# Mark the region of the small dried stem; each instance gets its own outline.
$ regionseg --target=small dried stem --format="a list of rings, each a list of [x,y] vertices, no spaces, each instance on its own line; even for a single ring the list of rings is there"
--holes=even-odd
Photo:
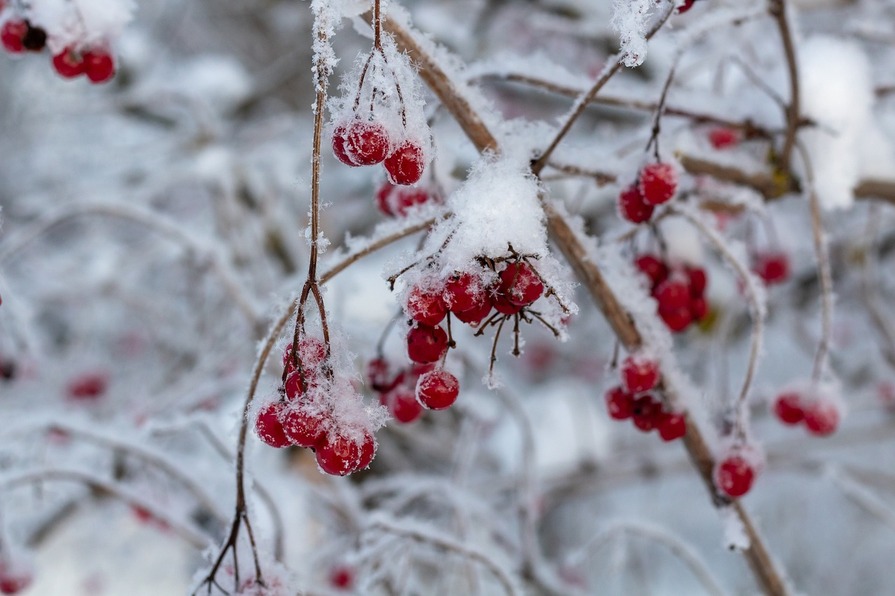
[[[784,172],[789,172],[791,156],[796,143],[796,136],[798,129],[800,117],[800,91],[798,66],[795,51],[795,46],[784,0],[770,0],[768,10],[775,21],[779,30],[785,54],[789,79],[790,95],[785,114],[787,125],[786,133],[779,161],[780,169]]]

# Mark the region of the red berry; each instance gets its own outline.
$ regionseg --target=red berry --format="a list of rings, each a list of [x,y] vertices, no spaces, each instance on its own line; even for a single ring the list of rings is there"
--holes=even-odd
[[[444,355],[448,348],[448,338],[446,332],[441,327],[420,324],[409,329],[407,337],[408,355],[413,362],[425,364],[436,362]]]
[[[405,309],[407,315],[414,320],[429,326],[434,326],[444,319],[447,312],[447,308],[442,297],[442,290],[423,290],[418,286],[414,286],[410,292]]]
[[[785,282],[789,276],[789,260],[787,254],[780,252],[767,252],[756,255],[753,265],[753,270],[768,286]]]
[[[106,82],[114,76],[115,70],[114,60],[110,53],[104,49],[99,48],[95,48],[83,54],[84,71],[89,80],[93,83],[97,84]]]
[[[469,273],[451,275],[445,284],[443,298],[446,305],[452,312],[458,312],[469,311],[487,302],[487,296],[484,288],[479,278]]]
[[[354,581],[354,569],[346,565],[339,565],[330,569],[329,578],[330,585],[339,590],[349,590],[353,587]]]
[[[735,498],[741,497],[749,491],[754,480],[755,472],[752,466],[746,459],[739,455],[731,455],[716,464],[713,476],[715,485],[720,491],[729,496]]]
[[[300,371],[292,371],[287,377],[284,383],[284,392],[287,400],[292,401],[301,396],[304,392],[304,383],[302,379]]]
[[[80,401],[92,401],[100,397],[106,392],[109,380],[107,375],[103,373],[87,373],[73,379],[68,385],[67,390],[67,394],[70,399]]]
[[[669,273],[668,267],[656,256],[649,254],[645,254],[638,257],[635,261],[635,266],[650,279],[651,286],[655,287],[667,278]]]
[[[500,313],[506,315],[513,315],[521,311],[523,307],[515,304],[510,301],[506,294],[498,290],[495,292],[491,298],[491,302],[494,308]]]
[[[409,139],[402,143],[386,158],[384,163],[388,176],[389,181],[394,184],[405,185],[412,185],[421,179],[425,165],[422,147]]]
[[[519,261],[508,265],[499,275],[500,279],[499,290],[511,304],[522,307],[532,304],[543,294],[544,287],[539,277],[528,263],[524,261]]]
[[[607,410],[611,418],[618,420],[624,420],[632,417],[634,410],[634,396],[627,392],[621,386],[617,386],[610,389],[605,395]]]
[[[379,392],[384,392],[390,390],[395,384],[398,378],[392,376],[389,364],[387,360],[381,357],[370,360],[367,365],[366,372],[366,377],[368,382],[373,390]]]
[[[264,407],[259,411],[255,426],[256,433],[262,441],[272,447],[281,448],[289,446],[291,443],[284,433],[283,427],[280,421],[280,417],[285,405],[281,402],[274,402]]]
[[[647,394],[634,399],[632,410],[632,417],[634,425],[643,432],[648,432],[656,428],[663,413],[662,404],[650,394]]]
[[[378,122],[355,119],[347,127],[345,135],[344,150],[349,157],[353,165],[373,165],[381,162],[385,159],[388,152],[389,144],[388,134],[384,126]]]
[[[685,416],[681,413],[664,413],[659,417],[658,427],[658,431],[662,439],[667,442],[681,438],[686,435],[686,423]]]
[[[628,392],[636,394],[648,391],[655,387],[659,379],[659,367],[656,361],[641,355],[629,355],[623,362],[621,366],[621,375],[624,386]]]
[[[722,150],[736,145],[739,141],[739,136],[736,130],[724,127],[717,127],[709,131],[708,136],[710,143],[715,149]],[[687,0],[691,6],[693,1],[694,0]]]
[[[47,35],[44,29],[33,26],[30,22],[26,21],[25,22],[28,28],[22,40],[22,45],[25,50],[36,52],[42,51],[46,45]]]
[[[838,408],[832,402],[824,400],[819,400],[808,405],[804,410],[804,422],[806,427],[810,433],[816,436],[826,436],[832,434],[838,427],[840,415]]]
[[[428,409],[435,410],[440,410],[448,408],[456,401],[459,391],[459,382],[455,376],[443,369],[435,369],[420,376],[416,388],[416,397],[421,404]]]
[[[620,215],[628,221],[637,224],[647,222],[651,217],[654,210],[654,206],[647,203],[636,185],[632,185],[621,192],[618,199],[618,207]]]
[[[790,425],[794,425],[804,421],[805,413],[802,407],[800,395],[795,392],[788,392],[780,394],[775,401],[773,408],[775,415],[785,424]]]
[[[684,13],[690,10],[694,4],[695,0],[684,0],[684,3],[677,8],[677,13],[680,14]]]
[[[335,157],[344,164],[354,167],[360,165],[353,161],[353,157],[349,153],[346,146],[347,140],[347,130],[348,128],[346,124],[341,124],[334,129],[332,140],[332,147]]]
[[[659,316],[670,330],[674,332],[680,332],[685,330],[693,321],[693,316],[689,308],[678,308],[666,309],[660,308],[659,312]]]
[[[405,216],[411,208],[427,203],[434,200],[427,190],[422,188],[409,188],[402,186],[396,186],[386,181],[376,194],[376,202],[379,209],[383,214],[390,216]]]
[[[452,311],[455,317],[462,322],[475,326],[476,326],[488,317],[493,307],[491,301],[487,299],[479,305],[463,311]]]
[[[314,447],[324,438],[326,426],[326,417],[320,412],[316,411],[313,405],[308,403],[301,403],[296,406],[288,407],[282,410],[280,418],[284,434],[293,445],[310,448]]]
[[[85,66],[81,54],[71,47],[67,47],[57,54],[53,56],[52,63],[57,73],[64,78],[74,78],[85,73]]]
[[[28,25],[24,20],[13,20],[6,21],[0,31],[0,41],[5,49],[11,53],[20,53],[25,51],[23,41],[29,29]]]
[[[642,169],[640,173],[638,187],[645,203],[655,206],[669,201],[674,195],[677,189],[677,173],[671,164],[659,162],[649,164]]]
[[[323,341],[315,337],[305,336],[299,340],[298,347],[298,359],[304,369],[316,369],[323,363],[326,358],[326,347]]]
[[[702,321],[707,315],[709,311],[708,303],[704,297],[699,297],[692,300],[690,306],[690,316],[693,321]]]
[[[381,395],[380,402],[387,407],[391,415],[399,422],[407,424],[414,421],[420,417],[423,410],[422,406],[417,400],[413,389],[404,385],[399,385],[390,391]]]
[[[689,284],[679,276],[675,275],[670,277],[658,285],[655,290],[654,295],[659,305],[659,310],[689,309],[691,300],[691,296]]]
[[[361,446],[361,455],[357,470],[363,470],[368,468],[372,462],[375,456],[377,445],[374,436],[370,433],[365,432],[363,442]]]
[[[340,476],[345,476],[357,470],[362,462],[362,445],[351,438],[340,434],[326,436],[316,447],[316,459],[319,466],[325,473]]]
[[[0,559],[0,594],[9,595],[17,594],[29,587],[33,580],[31,573],[27,569],[19,568],[8,563],[4,560]]]
[[[687,277],[689,284],[689,288],[691,297],[696,298],[702,297],[705,291],[707,284],[707,277],[704,269],[697,267],[686,267],[684,271]]]

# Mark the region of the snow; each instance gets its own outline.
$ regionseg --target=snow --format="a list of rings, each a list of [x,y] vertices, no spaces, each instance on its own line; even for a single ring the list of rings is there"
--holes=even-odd
[[[625,66],[631,67],[640,66],[646,58],[647,52],[647,43],[646,36],[651,9],[655,3],[651,0],[613,0],[611,25],[618,34],[620,39],[620,47]]]
[[[106,44],[120,35],[126,25],[131,21],[136,5],[133,0],[31,0],[27,13],[32,22],[43,27],[48,32],[48,43],[52,52],[57,53],[67,46],[89,46]]]

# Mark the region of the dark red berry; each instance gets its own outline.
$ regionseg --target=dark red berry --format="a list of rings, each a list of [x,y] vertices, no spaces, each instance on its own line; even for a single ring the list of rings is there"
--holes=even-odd
[[[512,303],[507,296],[503,292],[497,291],[491,298],[491,302],[495,310],[504,315],[513,315],[522,310],[522,306]]]
[[[753,271],[768,285],[780,284],[784,282],[788,279],[790,270],[788,257],[785,253],[779,252],[767,252],[755,255],[753,266]]]
[[[296,405],[286,407],[281,413],[281,421],[283,432],[290,442],[295,445],[309,448],[314,447],[324,438],[327,418],[310,403],[301,403]]]
[[[413,389],[402,384],[397,386],[393,389],[381,395],[379,402],[386,406],[392,416],[399,422],[407,424],[414,421],[421,416],[423,409],[421,404],[417,401],[415,393]]]
[[[665,441],[672,441],[686,436],[686,423],[685,416],[681,413],[663,413],[659,418],[658,427],[658,431],[661,437]]]
[[[384,164],[390,183],[401,185],[411,185],[420,180],[425,167],[423,151],[419,145],[409,140],[404,140],[385,160]]]
[[[356,471],[367,469],[374,459],[377,447],[377,444],[374,436],[370,433],[365,432],[361,448],[361,454],[359,463]]]
[[[715,149],[722,150],[737,145],[739,142],[739,134],[735,130],[724,127],[717,127],[709,131],[708,136],[710,143]],[[687,0],[691,6],[693,1],[694,0]]]
[[[107,391],[109,379],[107,375],[103,373],[86,373],[75,378],[70,381],[67,387],[67,394],[70,399],[78,401],[92,401],[101,397]]]
[[[5,49],[11,53],[20,53],[25,51],[25,47],[23,41],[29,29],[28,24],[22,20],[11,19],[4,23],[0,32],[0,41]]]
[[[645,203],[655,206],[669,201],[677,191],[677,173],[671,164],[659,162],[649,164],[642,169],[640,173],[638,187]]]
[[[639,256],[635,261],[635,266],[650,279],[652,288],[664,281],[668,276],[669,272],[668,268],[662,260],[655,256],[650,254],[645,254]]]
[[[299,397],[304,393],[304,384],[300,371],[294,371],[288,375],[284,383],[284,393],[287,400],[293,401]]]
[[[355,119],[346,128],[344,149],[354,165],[373,165],[382,162],[386,157],[389,147],[389,141],[388,134],[384,126],[378,122]]]
[[[459,382],[455,376],[443,369],[435,369],[420,376],[416,388],[416,397],[421,404],[428,409],[435,410],[440,410],[448,408],[456,401],[459,391]]]
[[[373,390],[381,393],[390,390],[396,383],[397,377],[392,374],[390,366],[387,360],[381,357],[370,360],[367,365],[366,372],[366,377],[368,382]]]
[[[443,297],[446,306],[453,312],[469,311],[487,302],[487,296],[480,279],[469,273],[453,274],[446,282]]]
[[[362,444],[349,437],[339,434],[326,435],[323,440],[316,445],[316,459],[319,466],[323,471],[331,475],[344,476],[358,470],[362,459]]]
[[[628,392],[636,394],[648,391],[655,387],[659,379],[659,368],[658,364],[655,360],[639,355],[634,354],[628,356],[623,362],[621,366],[621,376],[624,386]]]
[[[52,63],[57,73],[64,78],[75,78],[85,73],[85,67],[82,55],[73,48],[68,47],[52,57]]]
[[[703,297],[693,298],[690,307],[690,316],[693,321],[701,321],[708,315],[709,309],[707,300]]]
[[[799,394],[795,392],[785,392],[778,396],[774,404],[773,409],[776,416],[785,424],[790,425],[794,425],[803,421],[805,414],[801,402],[801,398]]]
[[[707,277],[704,269],[697,267],[686,267],[684,271],[689,282],[689,288],[691,297],[696,298],[702,297],[707,287]]]
[[[839,423],[840,415],[839,411],[835,404],[826,400],[818,400],[808,405],[804,410],[804,423],[809,432],[816,436],[826,436],[832,434],[837,428]]]
[[[416,285],[410,291],[405,309],[408,316],[414,320],[425,325],[434,326],[444,319],[447,313],[447,309],[442,296],[442,291],[439,289],[429,289],[425,290]]]
[[[508,301],[517,306],[528,306],[537,300],[543,293],[544,287],[539,277],[528,263],[524,261],[519,261],[508,265],[499,275],[500,279],[499,290],[506,296]]]
[[[334,130],[332,138],[332,147],[335,157],[344,164],[354,167],[360,165],[353,161],[353,157],[348,151],[346,146],[347,140],[347,134],[348,126],[345,124],[340,124]]]
[[[96,48],[86,52],[83,57],[85,74],[91,82],[97,84],[107,82],[114,76],[115,70],[114,60],[110,53],[104,49]]]
[[[376,194],[376,202],[379,209],[383,214],[390,216],[405,216],[409,211],[413,207],[427,203],[435,199],[425,188],[410,188],[394,185],[389,182],[385,182]]]
[[[637,224],[646,222],[651,218],[654,210],[654,206],[646,202],[640,191],[636,185],[632,185],[621,192],[618,199],[618,207],[620,215],[628,221]]]
[[[632,417],[634,425],[640,430],[644,432],[648,432],[654,429],[658,424],[663,413],[662,404],[650,394],[647,394],[634,399],[632,411]]]
[[[36,52],[42,51],[46,45],[47,35],[44,29],[31,25],[30,22],[26,21],[28,28],[22,40],[22,45],[25,50]]]
[[[279,448],[288,447],[291,443],[285,434],[280,419],[284,406],[283,402],[274,402],[264,407],[259,411],[255,426],[256,433],[262,441],[272,447]]]
[[[455,317],[462,322],[475,326],[476,326],[488,317],[492,310],[493,306],[490,300],[488,298],[479,305],[463,311],[452,311]]]
[[[345,565],[339,565],[331,568],[329,575],[329,581],[332,586],[339,590],[351,590],[354,584],[354,570],[352,567]]]
[[[716,463],[713,475],[715,485],[722,492],[730,497],[737,498],[746,494],[751,488],[755,475],[755,471],[750,463],[743,457],[739,455],[731,455]]]
[[[690,10],[694,4],[695,0],[684,0],[682,5],[678,6],[677,11],[678,14],[682,14]]]
[[[444,355],[448,348],[448,338],[446,332],[441,327],[420,324],[409,329],[407,337],[408,355],[413,362],[426,364],[436,362]]]
[[[634,410],[634,396],[629,393],[619,386],[610,389],[605,395],[605,399],[608,413],[611,418],[618,420],[624,420],[632,417]]]
[[[14,565],[10,565],[4,560],[0,559],[0,594],[9,595],[17,594],[29,587],[33,580],[31,572],[26,569],[16,569]]]

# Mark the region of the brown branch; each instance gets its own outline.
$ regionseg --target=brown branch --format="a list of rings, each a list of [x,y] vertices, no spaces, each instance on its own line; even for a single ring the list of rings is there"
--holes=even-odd
[[[784,172],[789,172],[792,153],[795,146],[797,129],[799,125],[800,103],[799,75],[794,42],[791,29],[786,12],[785,0],[770,0],[769,7],[769,12],[774,19],[779,30],[785,54],[789,76],[790,94],[789,102],[786,108],[786,115],[787,129],[779,160],[780,169]]]

